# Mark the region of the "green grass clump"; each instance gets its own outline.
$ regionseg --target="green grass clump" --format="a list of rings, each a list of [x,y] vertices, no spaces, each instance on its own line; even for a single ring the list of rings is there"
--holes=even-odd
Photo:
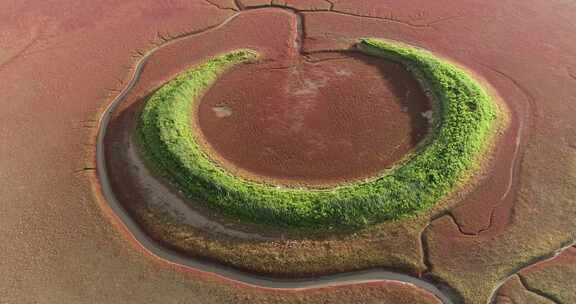
[[[158,89],[147,101],[138,119],[138,133],[141,147],[146,158],[152,162],[159,173],[166,177],[188,197],[231,216],[257,223],[296,228],[319,229],[330,229],[336,227],[359,227],[391,219],[399,219],[430,207],[452,192],[456,186],[468,178],[472,170],[477,168],[482,155],[487,150],[498,114],[498,109],[482,86],[460,68],[423,50],[396,42],[373,39],[362,39],[358,46],[360,51],[370,55],[400,62],[416,74],[434,97],[436,103],[433,131],[425,145],[396,166],[374,178],[323,189],[308,189],[283,187],[250,181],[234,175],[216,164],[200,145],[190,122],[194,107],[200,96],[225,70],[236,64],[257,59],[257,54],[249,50],[237,50],[211,59],[181,74]]]

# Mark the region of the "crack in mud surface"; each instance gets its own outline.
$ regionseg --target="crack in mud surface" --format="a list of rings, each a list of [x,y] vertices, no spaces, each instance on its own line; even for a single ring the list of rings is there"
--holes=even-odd
[[[236,12],[239,10],[236,8],[224,7],[216,3],[211,0],[203,0],[209,5],[215,7],[218,9],[223,10],[230,10]]]
[[[508,276],[502,280],[500,282],[494,289],[492,292],[491,299],[490,303],[496,303],[498,293],[501,287],[513,277],[516,276],[519,278],[523,286],[529,291],[534,292],[534,289],[530,289],[526,288],[528,284],[524,284],[523,279],[520,273],[524,270],[531,268],[539,264],[547,262],[552,260],[570,248],[576,246],[576,239],[572,239],[560,248],[550,253],[551,254],[544,255],[530,261],[528,261],[522,265],[518,267]],[[542,294],[536,293],[538,294],[551,300],[553,300],[548,296],[543,296],[541,291]],[[562,302],[557,301],[554,303],[563,304]]]
[[[452,223],[456,226],[458,230],[462,235],[469,236],[477,236],[491,228],[494,220],[494,216],[496,208],[493,208],[491,212],[489,224],[485,227],[481,229],[476,232],[467,232],[462,228],[462,224],[458,221],[457,217],[451,212],[447,212],[446,216],[450,219]]]

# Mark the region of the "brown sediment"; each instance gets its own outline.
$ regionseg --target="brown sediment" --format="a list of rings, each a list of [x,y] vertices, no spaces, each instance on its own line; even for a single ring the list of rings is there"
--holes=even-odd
[[[329,60],[313,63],[315,57],[309,56],[283,68],[274,68],[279,65],[273,62],[240,66],[222,76],[203,97],[192,119],[192,124],[198,126],[201,142],[222,165],[246,178],[290,184],[321,186],[371,177],[389,168],[413,149],[427,135],[428,125],[426,115],[431,114],[429,101],[414,77],[400,64],[356,53],[349,52],[335,60]]]

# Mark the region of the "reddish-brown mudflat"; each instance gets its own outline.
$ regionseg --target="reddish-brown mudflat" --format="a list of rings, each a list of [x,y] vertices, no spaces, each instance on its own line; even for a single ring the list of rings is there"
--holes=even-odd
[[[313,57],[288,63],[286,67],[278,68],[276,63],[253,64],[241,66],[223,75],[201,100],[193,119],[199,127],[202,137],[214,156],[225,165],[231,165],[234,171],[252,178],[313,185],[330,184],[373,176],[391,166],[413,148],[426,135],[427,123],[425,115],[431,113],[427,98],[417,81],[402,65],[373,57],[352,53],[315,62]]]
[[[290,31],[274,33],[285,20],[280,13],[268,11],[244,11],[242,25],[227,31],[207,30],[241,10],[233,1],[173,1],[61,1],[57,4],[35,1],[4,1],[1,6],[0,90],[3,96],[0,117],[0,242],[7,245],[0,248],[0,294],[6,303],[152,303],[167,302],[230,303],[245,290],[259,295],[262,291],[231,289],[208,275],[185,275],[135,248],[116,227],[117,222],[98,194],[93,158],[85,155],[94,150],[93,136],[104,107],[131,76],[130,68],[140,55],[165,39],[187,32],[206,32],[194,38],[185,53],[163,49],[165,56],[144,69],[152,72],[154,65],[166,65],[165,74],[143,74],[139,97],[199,59],[237,47],[257,47],[257,36],[267,37],[271,46],[261,46],[260,51],[271,56],[295,57],[296,18],[289,17]],[[576,8],[571,1],[455,1],[447,0],[371,1],[335,0],[323,4],[318,1],[289,1],[299,9],[320,11],[303,13],[304,51],[340,49],[361,35],[395,39],[421,46],[466,65],[494,86],[511,110],[512,122],[497,149],[492,168],[486,174],[485,183],[493,183],[470,199],[463,198],[460,210],[453,211],[453,217],[440,217],[424,230],[424,255],[420,251],[419,234],[425,224],[407,225],[390,233],[391,223],[374,233],[382,238],[364,242],[365,247],[345,247],[347,254],[325,257],[326,266],[339,264],[351,255],[367,265],[376,256],[387,257],[379,260],[383,266],[403,265],[411,269],[428,268],[429,273],[457,290],[464,303],[485,303],[498,285],[512,273],[574,240],[576,209],[576,127],[573,122],[576,111],[576,40],[570,38],[576,30]],[[326,253],[332,249],[315,244],[306,253]],[[277,253],[287,252],[301,243],[287,242]],[[249,0],[256,7],[267,3]],[[271,253],[278,261],[285,256]],[[503,156],[506,164],[496,165]],[[367,251],[370,259],[362,260]]]

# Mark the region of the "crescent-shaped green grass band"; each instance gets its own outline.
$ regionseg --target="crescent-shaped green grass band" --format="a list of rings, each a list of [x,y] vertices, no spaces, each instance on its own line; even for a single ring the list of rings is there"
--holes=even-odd
[[[232,216],[255,223],[295,228],[322,229],[357,227],[412,215],[439,202],[470,177],[489,148],[492,137],[495,132],[500,111],[486,90],[464,70],[430,52],[398,42],[368,38],[361,39],[357,46],[361,52],[404,64],[419,80],[428,92],[434,103],[434,125],[428,138],[418,149],[392,168],[372,178],[323,189],[291,188],[251,181],[234,175],[217,164],[199,143],[191,119],[202,94],[226,70],[236,64],[256,60],[258,55],[252,50],[237,50],[215,57],[184,72],[165,84],[152,94],[141,111],[137,125],[139,144],[145,158],[157,173],[165,177],[190,199]]]

